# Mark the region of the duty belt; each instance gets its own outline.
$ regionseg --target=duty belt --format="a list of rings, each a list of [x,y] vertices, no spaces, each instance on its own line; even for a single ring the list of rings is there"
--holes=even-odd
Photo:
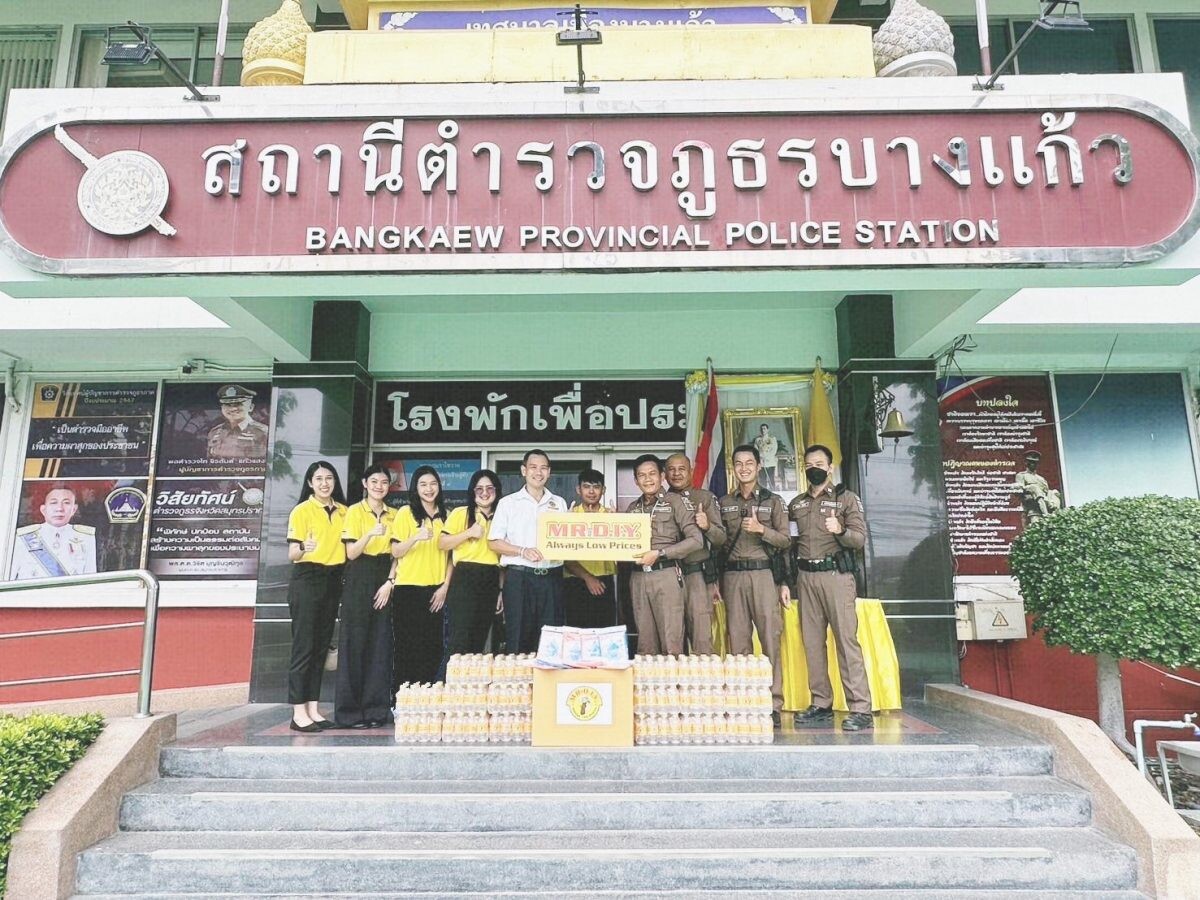
[[[703,562],[697,563],[685,563],[681,564],[682,574],[686,576],[704,571],[703,570]]]
[[[648,566],[644,565],[640,567],[642,572],[647,573],[658,570],[669,568],[677,568],[678,564],[676,560],[666,559],[660,559],[653,564]]]
[[[798,558],[795,560],[798,570],[809,572],[813,572],[836,571],[838,567],[835,560],[831,555],[821,559],[808,559]]]
[[[729,561],[725,567],[726,571],[749,571],[766,570],[771,568],[771,561],[764,559],[760,560],[743,560]]]

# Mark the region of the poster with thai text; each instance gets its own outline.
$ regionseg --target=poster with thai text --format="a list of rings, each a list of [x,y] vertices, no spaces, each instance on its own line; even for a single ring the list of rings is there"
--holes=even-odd
[[[1063,507],[1062,478],[1050,382],[1047,376],[999,376],[943,379],[939,384],[939,406],[946,498],[951,544],[957,575],[1009,575],[1008,558],[1012,542],[1033,519],[1052,514]]]

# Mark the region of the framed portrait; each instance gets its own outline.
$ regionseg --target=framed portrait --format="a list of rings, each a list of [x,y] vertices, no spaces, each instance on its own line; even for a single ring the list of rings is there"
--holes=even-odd
[[[803,489],[802,454],[804,445],[801,408],[797,407],[766,407],[723,411],[723,423],[728,483],[732,492],[736,483],[732,466],[733,449],[739,445],[748,444],[757,448],[762,462],[760,485],[782,496],[786,504]]]

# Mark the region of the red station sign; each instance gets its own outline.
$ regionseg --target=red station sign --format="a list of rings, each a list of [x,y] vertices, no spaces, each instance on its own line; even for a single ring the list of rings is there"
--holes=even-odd
[[[306,110],[304,117],[198,115],[192,120],[102,121],[65,111],[15,135],[0,152],[0,242],[20,263],[44,273],[79,274],[503,270],[971,265],[1123,265],[1160,258],[1191,237],[1199,225],[1196,138],[1169,114],[1143,101],[1093,96],[1062,107],[830,112],[405,117],[365,118]]]

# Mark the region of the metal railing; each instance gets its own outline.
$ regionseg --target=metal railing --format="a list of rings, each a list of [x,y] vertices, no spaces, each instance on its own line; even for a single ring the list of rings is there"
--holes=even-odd
[[[151,715],[150,708],[159,596],[159,580],[146,569],[132,569],[111,572],[0,582],[0,594],[9,592],[135,581],[141,583],[146,593],[141,662],[140,668],[136,718],[145,718]],[[8,635],[0,633],[0,641],[10,638],[33,636],[28,633]]]

